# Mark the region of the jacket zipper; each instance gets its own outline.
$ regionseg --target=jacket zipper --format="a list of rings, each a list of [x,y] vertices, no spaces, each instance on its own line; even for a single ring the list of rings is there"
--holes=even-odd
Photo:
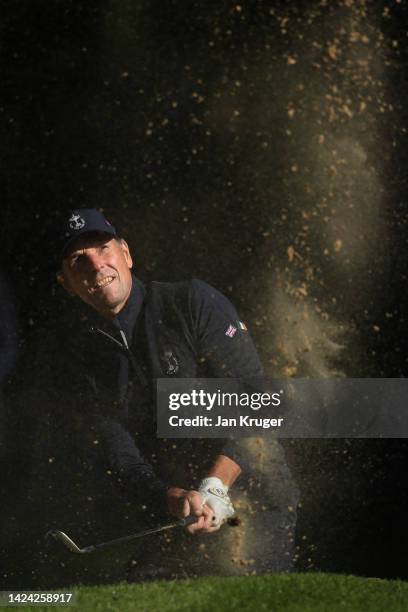
[[[130,350],[126,336],[124,332],[120,329],[120,334],[123,341],[123,344],[115,338],[110,334],[99,328],[91,327],[90,330],[91,333],[98,333],[104,336],[117,345],[123,350],[125,351],[137,376],[142,384],[147,386],[148,382],[146,377],[143,371],[137,362],[134,356]]]

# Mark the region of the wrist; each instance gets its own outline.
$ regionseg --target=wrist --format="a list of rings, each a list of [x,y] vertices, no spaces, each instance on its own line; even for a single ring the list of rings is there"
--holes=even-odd
[[[214,460],[212,465],[209,470],[207,474],[208,477],[218,477],[223,482],[224,486],[231,487],[234,483],[241,473],[241,469],[239,465],[234,460],[227,456],[222,454],[217,456]]]

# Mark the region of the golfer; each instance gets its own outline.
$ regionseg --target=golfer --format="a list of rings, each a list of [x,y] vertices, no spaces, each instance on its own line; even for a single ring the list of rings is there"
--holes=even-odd
[[[253,342],[231,303],[218,291],[199,280],[174,283],[152,282],[144,286],[132,272],[133,262],[129,247],[101,212],[95,209],[78,209],[67,214],[62,233],[61,265],[57,280],[70,295],[78,297],[87,307],[77,334],[76,377],[78,398],[92,424],[110,471],[130,499],[142,508],[149,508],[150,514],[159,518],[166,513],[176,517],[197,516],[197,522],[185,528],[192,534],[216,532],[235,513],[229,490],[238,478],[244,483],[243,470],[248,464],[244,445],[220,440],[184,440],[176,442],[156,438],[154,383],[157,378],[176,377],[258,377],[263,373]],[[264,487],[264,498],[251,507],[253,512],[258,506],[268,510],[268,488],[251,478],[252,487]],[[290,566],[287,538],[284,563],[277,568],[281,570]],[[268,570],[268,562],[259,552],[260,566]],[[275,536],[275,553],[282,547]],[[247,490],[244,497],[248,506]],[[271,525],[266,513],[264,519]]]

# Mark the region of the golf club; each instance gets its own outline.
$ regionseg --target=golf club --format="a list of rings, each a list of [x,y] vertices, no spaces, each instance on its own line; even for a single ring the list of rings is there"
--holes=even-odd
[[[177,527],[185,527],[196,522],[198,519],[194,516],[189,516],[166,525],[142,531],[137,533],[122,537],[98,544],[80,548],[78,546],[70,537],[60,530],[52,530],[48,531],[45,537],[48,538],[54,538],[62,543],[72,552],[79,554],[85,554],[113,545],[130,541],[134,539]]]

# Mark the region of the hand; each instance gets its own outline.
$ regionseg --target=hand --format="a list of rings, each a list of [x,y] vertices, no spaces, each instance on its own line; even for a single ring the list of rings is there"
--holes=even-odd
[[[209,506],[203,503],[203,499],[199,492],[192,490],[187,490],[175,487],[171,487],[167,492],[168,509],[170,514],[179,518],[183,518],[192,515],[197,516],[197,522],[186,527],[186,531],[193,534],[199,531],[204,532],[209,532],[213,531],[212,527],[214,511]]]
[[[228,489],[218,477],[210,477],[203,480],[199,487],[199,492],[206,507],[210,507],[213,515],[211,523],[211,527],[207,531],[217,531],[226,521],[226,520],[234,515],[235,511],[230,498],[228,495]]]

